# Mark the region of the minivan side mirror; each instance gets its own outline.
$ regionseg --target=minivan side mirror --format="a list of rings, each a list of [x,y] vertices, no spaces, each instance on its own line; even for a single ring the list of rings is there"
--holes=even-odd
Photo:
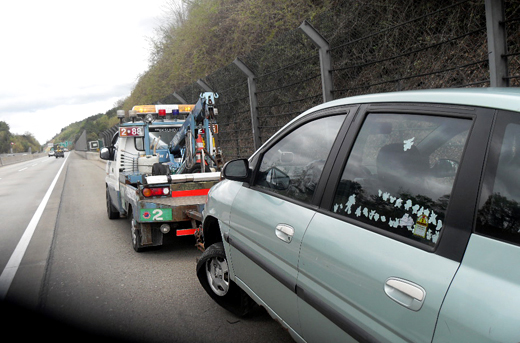
[[[222,175],[225,179],[242,182],[250,183],[251,175],[251,171],[249,167],[249,161],[246,159],[238,159],[236,160],[232,160],[225,164],[222,170]]]

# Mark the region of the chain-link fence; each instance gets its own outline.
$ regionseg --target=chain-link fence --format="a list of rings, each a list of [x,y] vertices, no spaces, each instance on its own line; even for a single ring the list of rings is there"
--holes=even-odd
[[[504,23],[507,36],[507,52],[505,57],[507,60],[507,64],[509,69],[508,78],[510,86],[520,86],[520,2],[517,0],[505,1],[505,18]]]
[[[476,87],[491,86],[490,71],[486,4],[484,0],[431,0],[427,1],[341,0],[333,11],[310,19],[309,23],[330,44],[326,55],[330,57],[332,67],[326,72],[332,79],[332,98],[338,98],[360,94],[417,89],[457,87]],[[251,110],[248,77],[233,63],[205,77],[203,81],[215,92],[220,93],[217,101],[220,144],[225,160],[249,156],[256,148],[253,137],[252,116],[257,119],[260,143],[264,142],[274,133],[294,117],[313,106],[323,102],[323,89],[318,48],[301,29],[296,28],[240,59],[254,75],[253,81],[256,85],[256,108]],[[499,24],[506,28],[506,53],[499,57],[507,63],[508,74],[502,77],[513,87],[520,84],[520,0],[489,1],[504,8],[504,19]],[[172,90],[190,103],[196,103],[203,88],[195,82],[179,90]],[[178,103],[178,99],[172,95],[158,101],[160,103]]]
[[[319,62],[317,50],[306,36],[300,30],[294,30],[289,32],[242,59],[247,66],[252,70],[256,77],[258,108],[258,126],[260,133],[260,142],[262,143],[289,121],[301,113],[305,109],[321,103],[322,99]]]
[[[254,150],[252,132],[252,128],[248,90],[247,78],[233,63],[227,66],[206,77],[207,84],[220,95],[216,101],[219,114],[217,120],[219,129],[218,138],[223,156],[227,160],[241,156],[249,156]]]
[[[487,46],[486,41],[486,13],[483,1],[459,1],[451,5],[447,0],[414,2],[376,1],[356,2],[353,6],[341,7],[345,13],[333,22],[328,18],[319,18],[319,22],[314,24],[319,31],[330,38],[333,65],[334,94],[335,98],[360,94],[417,89],[448,87],[489,86]]]

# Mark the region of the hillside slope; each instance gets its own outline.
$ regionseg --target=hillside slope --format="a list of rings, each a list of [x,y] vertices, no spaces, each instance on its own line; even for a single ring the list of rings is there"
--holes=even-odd
[[[149,69],[141,75],[129,97],[125,100],[123,108],[128,111],[134,105],[154,102],[172,93],[172,91],[192,82],[230,63],[238,56],[244,55],[263,45],[289,30],[294,29],[306,18],[311,18],[330,7],[329,1],[293,0],[183,0],[181,7],[173,7],[169,23],[160,28],[160,38],[154,42],[154,48],[151,53]]]

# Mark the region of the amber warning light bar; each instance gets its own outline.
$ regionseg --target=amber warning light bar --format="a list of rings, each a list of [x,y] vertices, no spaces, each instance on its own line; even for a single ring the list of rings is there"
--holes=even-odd
[[[177,115],[182,113],[186,114],[190,113],[193,109],[195,105],[183,105],[185,104],[175,105],[162,104],[160,105],[136,105],[131,109],[135,111],[139,114],[146,114],[151,113],[156,114],[156,113],[160,116],[166,116],[166,114],[170,114]]]

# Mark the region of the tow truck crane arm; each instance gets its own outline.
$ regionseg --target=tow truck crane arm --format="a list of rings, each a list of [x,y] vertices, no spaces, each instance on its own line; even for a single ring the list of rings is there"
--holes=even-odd
[[[195,156],[195,138],[196,129],[199,128],[204,130],[205,140],[209,146],[212,139],[210,120],[214,121],[217,111],[214,107],[215,101],[219,94],[211,92],[205,92],[200,95],[200,98],[195,105],[193,109],[187,117],[184,123],[177,133],[172,139],[169,145],[170,154],[174,155],[185,149],[188,156],[188,158]],[[210,152],[209,157],[214,160],[215,157]],[[192,161],[187,161],[188,165]],[[185,142],[188,138],[189,142]]]

